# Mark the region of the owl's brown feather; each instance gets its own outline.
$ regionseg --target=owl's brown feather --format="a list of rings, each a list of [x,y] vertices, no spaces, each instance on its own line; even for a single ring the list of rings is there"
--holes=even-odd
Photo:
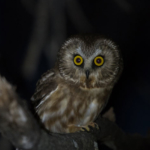
[[[54,77],[55,79],[55,74],[54,70],[48,70],[47,72],[42,75],[41,79],[37,82],[36,89],[35,93],[34,94],[31,98],[31,100],[35,101],[37,100],[41,100],[52,91],[55,89],[56,89],[57,85],[56,82],[53,81]]]
[[[45,125],[46,129],[52,132],[63,133],[67,133],[79,131],[83,127],[93,122],[102,110],[106,104],[110,95],[114,85],[118,79],[122,70],[122,59],[119,51],[114,43],[109,40],[99,38],[99,37],[91,39],[93,36],[80,37],[82,36],[75,36],[65,42],[59,52],[56,64],[54,68],[43,75],[42,78],[38,81],[36,91],[32,98],[32,102],[36,103],[35,109],[40,118],[42,123]],[[93,67],[93,59],[99,55],[103,56],[105,60],[104,64],[100,67]],[[77,54],[83,57],[84,62],[82,66],[76,66],[73,61],[73,57]],[[87,79],[85,71],[88,69],[90,73]]]

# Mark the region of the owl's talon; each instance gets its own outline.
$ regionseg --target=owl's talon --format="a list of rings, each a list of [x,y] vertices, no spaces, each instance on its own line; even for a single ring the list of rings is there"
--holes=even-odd
[[[87,126],[83,127],[79,130],[81,131],[84,131],[89,132],[90,130],[91,129]]]
[[[85,128],[82,128],[79,130],[84,132],[85,130]]]
[[[90,127],[95,128],[99,130],[99,127],[97,123],[92,122],[92,123],[89,124]]]
[[[99,130],[99,126],[95,123],[91,122],[93,123],[91,123],[88,125],[81,128],[80,131],[86,131],[87,132],[92,131],[95,127],[98,131]]]

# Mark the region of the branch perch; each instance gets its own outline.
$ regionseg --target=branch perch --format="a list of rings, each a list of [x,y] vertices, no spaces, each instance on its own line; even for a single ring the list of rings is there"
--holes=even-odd
[[[12,142],[14,146],[20,150],[94,150],[94,141],[98,140],[103,143],[115,150],[146,150],[150,149],[150,137],[143,138],[142,136],[138,135],[130,135],[126,134],[114,123],[105,118],[99,117],[96,122],[97,122],[101,130],[93,129],[89,133],[85,132],[76,133],[70,134],[62,134],[48,133],[43,129],[40,126],[32,114],[24,104],[23,102],[18,96],[15,91],[15,88],[6,81],[5,78],[0,77],[0,130],[2,134]]]

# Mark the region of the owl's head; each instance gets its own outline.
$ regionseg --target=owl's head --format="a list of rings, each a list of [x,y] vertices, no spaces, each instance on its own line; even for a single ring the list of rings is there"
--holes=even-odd
[[[57,63],[59,68],[59,71],[62,77],[69,82],[70,81],[75,84],[79,84],[82,87],[88,88],[92,88],[103,87],[109,85],[113,85],[117,81],[120,74],[122,70],[122,59],[119,50],[118,50],[116,45],[111,41],[103,38],[98,37],[100,36],[84,35],[86,36],[75,36],[66,41],[63,45],[58,54],[58,59]]]

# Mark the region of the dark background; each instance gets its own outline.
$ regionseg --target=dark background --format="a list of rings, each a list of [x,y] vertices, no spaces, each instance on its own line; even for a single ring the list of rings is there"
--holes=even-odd
[[[118,126],[128,133],[138,133],[145,136],[150,128],[150,54],[150,0],[67,0],[43,0],[42,2],[39,0],[14,0],[16,1],[8,0],[0,0],[0,74],[8,79],[8,81],[17,86],[17,91],[21,97],[26,99],[29,103],[35,88],[35,84],[42,74],[53,66],[57,51],[63,42],[71,35],[81,33],[98,33],[106,36],[114,41],[119,47],[121,49],[124,60],[124,68],[123,73],[119,81],[115,87],[111,96],[107,109],[113,105],[116,116],[116,122]],[[8,146],[4,145],[4,150],[9,150]],[[2,138],[0,147],[3,145],[4,141]],[[31,53],[31,49],[35,49],[35,51]]]

